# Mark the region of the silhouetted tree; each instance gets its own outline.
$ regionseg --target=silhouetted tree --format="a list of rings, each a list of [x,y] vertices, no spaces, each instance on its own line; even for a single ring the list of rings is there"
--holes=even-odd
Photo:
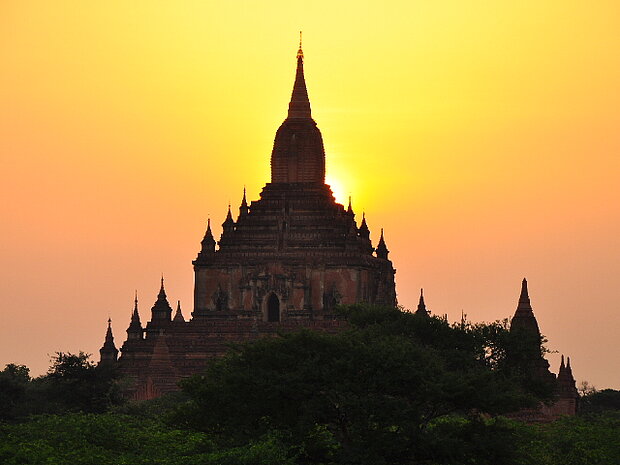
[[[25,365],[7,364],[4,369],[0,372],[0,420],[13,420],[21,415],[22,406],[26,398],[26,392],[30,381],[29,370]]]
[[[602,389],[604,390],[591,392],[591,393],[582,397],[580,401],[580,414],[587,415],[595,413],[601,413],[609,411],[620,411],[620,391],[611,389]]]
[[[483,420],[479,413],[498,414],[537,404],[539,400],[503,372],[494,368],[499,362],[497,352],[491,356],[488,341],[483,326],[451,325],[443,319],[425,317],[389,308],[354,306],[343,310],[352,326],[350,330],[334,335],[304,331],[240,345],[223,359],[212,363],[203,376],[196,376],[183,382],[183,388],[193,399],[178,414],[177,421],[220,438],[231,446],[242,444],[275,430],[287,432],[292,441],[291,447],[301,452],[302,463],[417,463],[426,460],[436,460],[428,463],[468,463],[472,456],[459,458],[435,442],[440,435],[465,445],[474,435],[480,439],[510,432],[500,424]],[[488,440],[485,454],[476,455],[477,463],[510,463],[512,453],[503,441]]]
[[[109,406],[123,402],[116,383],[117,373],[115,367],[104,365],[97,365],[89,359],[91,355],[81,352],[76,354],[57,352],[52,359],[52,364],[49,369],[47,375],[40,380],[44,385],[49,396],[49,400],[56,403],[56,408],[61,411],[104,412]]]

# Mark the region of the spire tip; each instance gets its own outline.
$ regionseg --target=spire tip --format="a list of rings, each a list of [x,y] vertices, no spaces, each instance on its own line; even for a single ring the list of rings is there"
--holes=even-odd
[[[299,59],[299,58],[303,59],[302,40],[302,31],[299,31],[299,46],[297,54],[297,58]]]

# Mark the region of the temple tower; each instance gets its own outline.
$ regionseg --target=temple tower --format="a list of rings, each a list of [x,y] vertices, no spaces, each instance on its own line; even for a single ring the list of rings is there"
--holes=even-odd
[[[229,203],[219,240],[214,237],[209,218],[194,262],[194,306],[189,319],[183,316],[179,302],[175,314],[169,303],[163,280],[148,321],[144,326],[139,319],[137,296],[119,363],[121,372],[133,381],[126,395],[139,399],[151,398],[175,390],[177,380],[200,372],[210,360],[226,353],[231,342],[238,342],[301,328],[335,332],[347,324],[335,314],[338,304],[372,303],[396,306],[395,274],[382,233],[375,253],[367,220],[364,214],[359,228],[350,200],[347,208],[336,202],[330,187],[325,184],[325,153],[321,133],[312,117],[304,73],[304,54],[300,44],[296,58],[295,79],[286,117],[276,132],[271,157],[271,178],[256,200],[249,202],[244,188],[236,220]],[[102,357],[116,360],[106,344]]]
[[[396,305],[394,272],[382,232],[375,254],[365,214],[359,228],[351,205],[346,209],[335,201],[330,186],[325,184],[325,153],[321,133],[312,117],[304,73],[304,54],[300,43],[296,58],[296,72],[287,116],[276,132],[271,158],[271,182],[264,187],[259,199],[248,204],[244,187],[238,218],[235,222],[229,204],[220,240],[216,244],[209,225],[194,263],[195,285],[193,318],[254,318],[273,323],[294,319],[331,319],[336,305],[363,302]]]
[[[430,312],[427,310],[426,305],[424,300],[424,296],[423,289],[421,289],[420,292],[419,302],[416,310],[415,313],[417,315],[428,317],[430,316]]]
[[[519,348],[508,354],[514,367],[518,367],[525,374],[543,382],[553,382],[554,376],[549,370],[549,363],[544,357],[542,345],[542,336],[530,302],[527,281],[524,277],[522,283],[521,290],[516,310],[510,325],[510,331],[519,341]]]
[[[111,319],[108,319],[108,325],[103,346],[100,350],[100,363],[104,365],[108,365],[113,364],[117,361],[118,351],[114,343],[114,339],[111,326]]]
[[[321,133],[311,115],[311,109],[305,81],[303,63],[304,58],[301,41],[300,42],[297,57],[297,69],[287,117],[276,132],[271,159],[271,183],[302,183],[323,184],[325,179],[325,155],[322,137]]]
[[[514,348],[512,353],[507,354],[510,363],[524,376],[535,383],[543,383],[552,388],[556,399],[552,405],[542,405],[537,409],[527,409],[512,416],[531,422],[543,422],[550,421],[563,415],[573,415],[577,412],[578,396],[569,362],[565,367],[563,355],[557,378],[549,369],[550,365],[544,357],[542,344],[543,340],[539,327],[530,302],[527,281],[524,277],[516,310],[511,322],[510,331],[519,341],[518,347]]]

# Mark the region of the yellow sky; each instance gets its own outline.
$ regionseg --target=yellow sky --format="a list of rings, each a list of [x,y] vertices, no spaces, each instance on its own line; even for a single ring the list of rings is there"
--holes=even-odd
[[[420,287],[424,287],[430,310],[456,319],[462,310],[476,321],[509,317],[515,309],[521,277],[528,276],[534,310],[552,349],[571,355],[576,376],[602,387],[620,387],[620,376],[605,360],[620,358],[617,345],[620,266],[620,209],[618,181],[620,173],[620,4],[615,1],[390,1],[381,3],[366,1],[109,1],[105,2],[8,0],[0,3],[0,216],[0,294],[3,304],[0,332],[0,363],[26,363],[39,373],[47,366],[47,354],[57,350],[97,352],[109,314],[113,319],[117,345],[123,342],[135,287],[139,291],[143,320],[154,301],[160,273],[165,272],[170,300],[181,299],[186,315],[191,311],[192,267],[208,215],[218,226],[224,219],[228,200],[237,207],[245,184],[252,200],[269,179],[269,158],[275,130],[284,118],[293,82],[298,30],[303,29],[306,78],[314,117],[322,131],[327,155],[327,175],[342,203],[350,194],[359,219],[364,209],[375,241],[382,226],[396,268],[399,303],[414,308]],[[559,354],[551,354],[552,367],[557,370]]]

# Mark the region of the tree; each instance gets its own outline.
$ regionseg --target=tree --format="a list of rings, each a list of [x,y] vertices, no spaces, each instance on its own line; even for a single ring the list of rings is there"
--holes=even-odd
[[[516,425],[514,443],[516,448],[523,459],[522,463],[532,463],[543,465],[615,465],[620,463],[620,412],[609,411],[601,414],[566,417],[547,425],[535,426]]]
[[[357,306],[343,309],[352,326],[350,330],[335,335],[306,331],[297,332],[240,345],[226,357],[211,364],[204,376],[196,376],[185,381],[182,388],[193,398],[177,415],[180,424],[204,431],[232,445],[239,445],[274,431],[285,432],[305,463],[417,463],[424,460],[436,460],[428,463],[459,463],[441,447],[434,446],[438,431],[455,438],[471,435],[474,427],[481,438],[501,427],[481,421],[480,412],[495,415],[535,404],[538,400],[502,371],[493,369],[487,338],[483,326],[450,326],[445,320],[414,315],[396,309]],[[479,463],[492,463],[491,457],[504,457],[504,463],[510,463],[507,450],[487,455],[489,462],[477,457]],[[464,422],[451,422],[456,418],[462,418]]]
[[[55,410],[65,411],[104,412],[109,406],[123,402],[116,382],[117,374],[115,367],[103,365],[98,365],[89,360],[91,355],[81,352],[76,354],[57,352],[52,359],[52,363],[46,376],[39,380],[43,384],[51,402],[56,402]]]
[[[604,389],[600,391],[594,391],[582,397],[580,401],[580,414],[588,415],[595,413],[601,413],[611,411],[620,411],[620,391],[611,389]]]
[[[46,464],[65,465],[117,465],[121,464],[148,465],[294,465],[287,457],[287,450],[276,436],[272,435],[235,448],[222,449],[216,447],[206,434],[167,427],[161,422],[117,414],[95,414],[72,413],[63,415],[50,415],[35,417],[26,422],[8,425],[0,425],[0,462],[4,465]]]
[[[25,365],[7,364],[4,369],[0,372],[0,420],[12,420],[20,416],[20,408],[26,397],[26,392],[30,379],[29,370]]]

